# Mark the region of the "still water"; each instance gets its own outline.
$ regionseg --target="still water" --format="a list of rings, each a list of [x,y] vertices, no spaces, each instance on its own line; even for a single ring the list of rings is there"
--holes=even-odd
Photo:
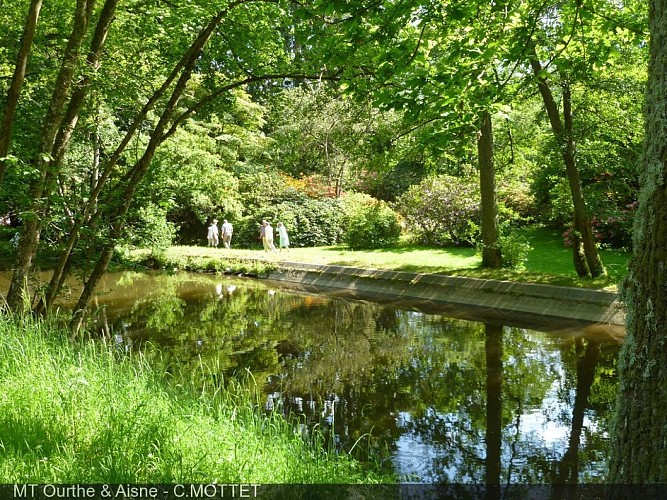
[[[333,292],[316,293],[271,282],[193,274],[153,275],[127,273],[110,277],[97,301],[100,308],[97,328],[127,350],[156,343],[185,369],[195,371],[203,365],[215,368],[213,376],[222,380],[251,375],[262,388],[264,410],[299,416],[295,431],[307,433],[315,427],[324,431],[328,441],[364,460],[371,453],[404,482],[511,483],[593,483],[605,481],[610,425],[617,382],[616,361],[621,342],[603,327],[547,323],[543,331],[522,327],[535,321],[516,319],[510,321],[459,319],[438,313],[437,306],[399,305],[339,297]]]

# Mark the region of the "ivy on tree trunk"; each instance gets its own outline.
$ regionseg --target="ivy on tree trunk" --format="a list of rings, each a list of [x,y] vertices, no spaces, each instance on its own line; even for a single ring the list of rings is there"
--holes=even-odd
[[[649,71],[645,103],[645,137],[638,213],[635,220],[633,255],[623,293],[627,308],[627,336],[620,356],[619,371],[620,384],[612,440],[612,453],[610,465],[610,483],[667,483],[667,348],[667,248],[667,116],[665,112],[665,96],[667,92],[667,0],[651,0],[649,7],[649,22],[651,33]]]

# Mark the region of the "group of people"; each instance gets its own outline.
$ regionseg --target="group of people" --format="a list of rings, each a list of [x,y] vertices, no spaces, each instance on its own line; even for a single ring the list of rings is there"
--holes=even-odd
[[[277,250],[274,244],[274,232],[273,228],[268,221],[262,220],[261,225],[260,223],[259,237],[263,245],[264,251],[275,251]],[[287,251],[289,248],[289,237],[286,228],[282,222],[278,222],[277,226],[277,230],[279,237],[279,248],[281,252],[284,247]]]
[[[217,225],[218,221],[217,219],[213,219],[211,224],[208,228],[207,241],[208,239],[208,246],[218,247],[219,243],[219,237],[221,234],[224,247],[229,249],[231,246],[231,241],[233,233],[233,228],[232,224],[228,222],[225,218],[222,225],[219,230]]]
[[[225,248],[231,248],[231,241],[233,233],[233,226],[225,219],[220,229],[217,227],[218,219],[213,219],[211,224],[208,228],[207,238],[209,247],[217,247],[219,244],[219,237],[222,236],[223,244]],[[264,251],[278,251],[274,244],[274,229],[267,220],[261,220],[259,232],[259,237],[263,245]],[[286,228],[282,222],[278,222],[277,226],[277,230],[279,238],[279,249],[289,249],[289,237]]]

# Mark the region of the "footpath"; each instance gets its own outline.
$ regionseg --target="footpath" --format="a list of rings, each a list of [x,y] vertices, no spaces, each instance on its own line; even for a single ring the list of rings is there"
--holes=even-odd
[[[611,292],[578,288],[429,274],[367,269],[343,266],[307,264],[292,262],[281,262],[278,268],[267,275],[268,279],[318,287],[325,287],[403,299],[416,299],[440,304],[489,309],[502,313],[507,312],[539,317],[548,322],[550,318],[565,319],[619,326],[624,326],[624,306],[617,293]]]

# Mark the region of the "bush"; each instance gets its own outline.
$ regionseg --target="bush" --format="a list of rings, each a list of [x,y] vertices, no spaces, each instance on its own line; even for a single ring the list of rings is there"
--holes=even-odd
[[[501,251],[502,263],[502,267],[519,270],[524,269],[528,254],[531,249],[531,246],[526,238],[512,231],[513,232],[506,232],[500,236],[499,241]]]
[[[498,202],[499,216],[505,220],[510,220],[516,224],[525,225],[533,222],[536,211],[534,195],[526,188],[518,183],[505,182],[503,186],[499,186],[497,198]]]
[[[132,216],[126,234],[125,243],[133,246],[149,248],[154,251],[164,250],[171,245],[176,235],[177,230],[174,224],[166,220],[166,209],[150,204],[146,206],[139,208],[134,216]]]
[[[397,200],[395,208],[405,219],[408,229],[415,234],[419,242],[431,245],[464,244],[471,244],[475,241],[479,221],[480,200],[478,184],[469,178],[460,178],[446,175],[426,179],[419,184],[412,186]]]
[[[369,249],[384,248],[394,246],[398,243],[401,232],[401,227],[398,221],[397,215],[391,208],[380,202],[376,202],[359,209],[349,220],[348,228],[344,236],[344,241],[350,249]]]
[[[597,243],[602,246],[611,248],[622,249],[628,251],[632,251],[632,238],[633,224],[636,210],[638,206],[638,202],[634,202],[627,205],[624,209],[620,210],[614,209],[608,210],[606,214],[600,217],[594,217],[591,221],[592,230]],[[563,234],[565,247],[572,247],[573,243],[573,235],[574,229],[571,223]]]
[[[342,242],[344,217],[339,200],[328,198],[313,199],[303,194],[293,193],[290,198],[270,206],[265,204],[251,209],[235,226],[233,245],[250,248],[258,245],[259,223],[264,219],[270,222],[275,231],[278,222],[283,222],[289,233],[291,247],[299,247],[333,245]],[[278,234],[273,234],[276,239]]]
[[[627,205],[622,209],[609,210],[603,217],[593,219],[592,224],[596,239],[601,245],[621,249],[632,250],[632,244],[633,224],[638,203],[636,201]]]

